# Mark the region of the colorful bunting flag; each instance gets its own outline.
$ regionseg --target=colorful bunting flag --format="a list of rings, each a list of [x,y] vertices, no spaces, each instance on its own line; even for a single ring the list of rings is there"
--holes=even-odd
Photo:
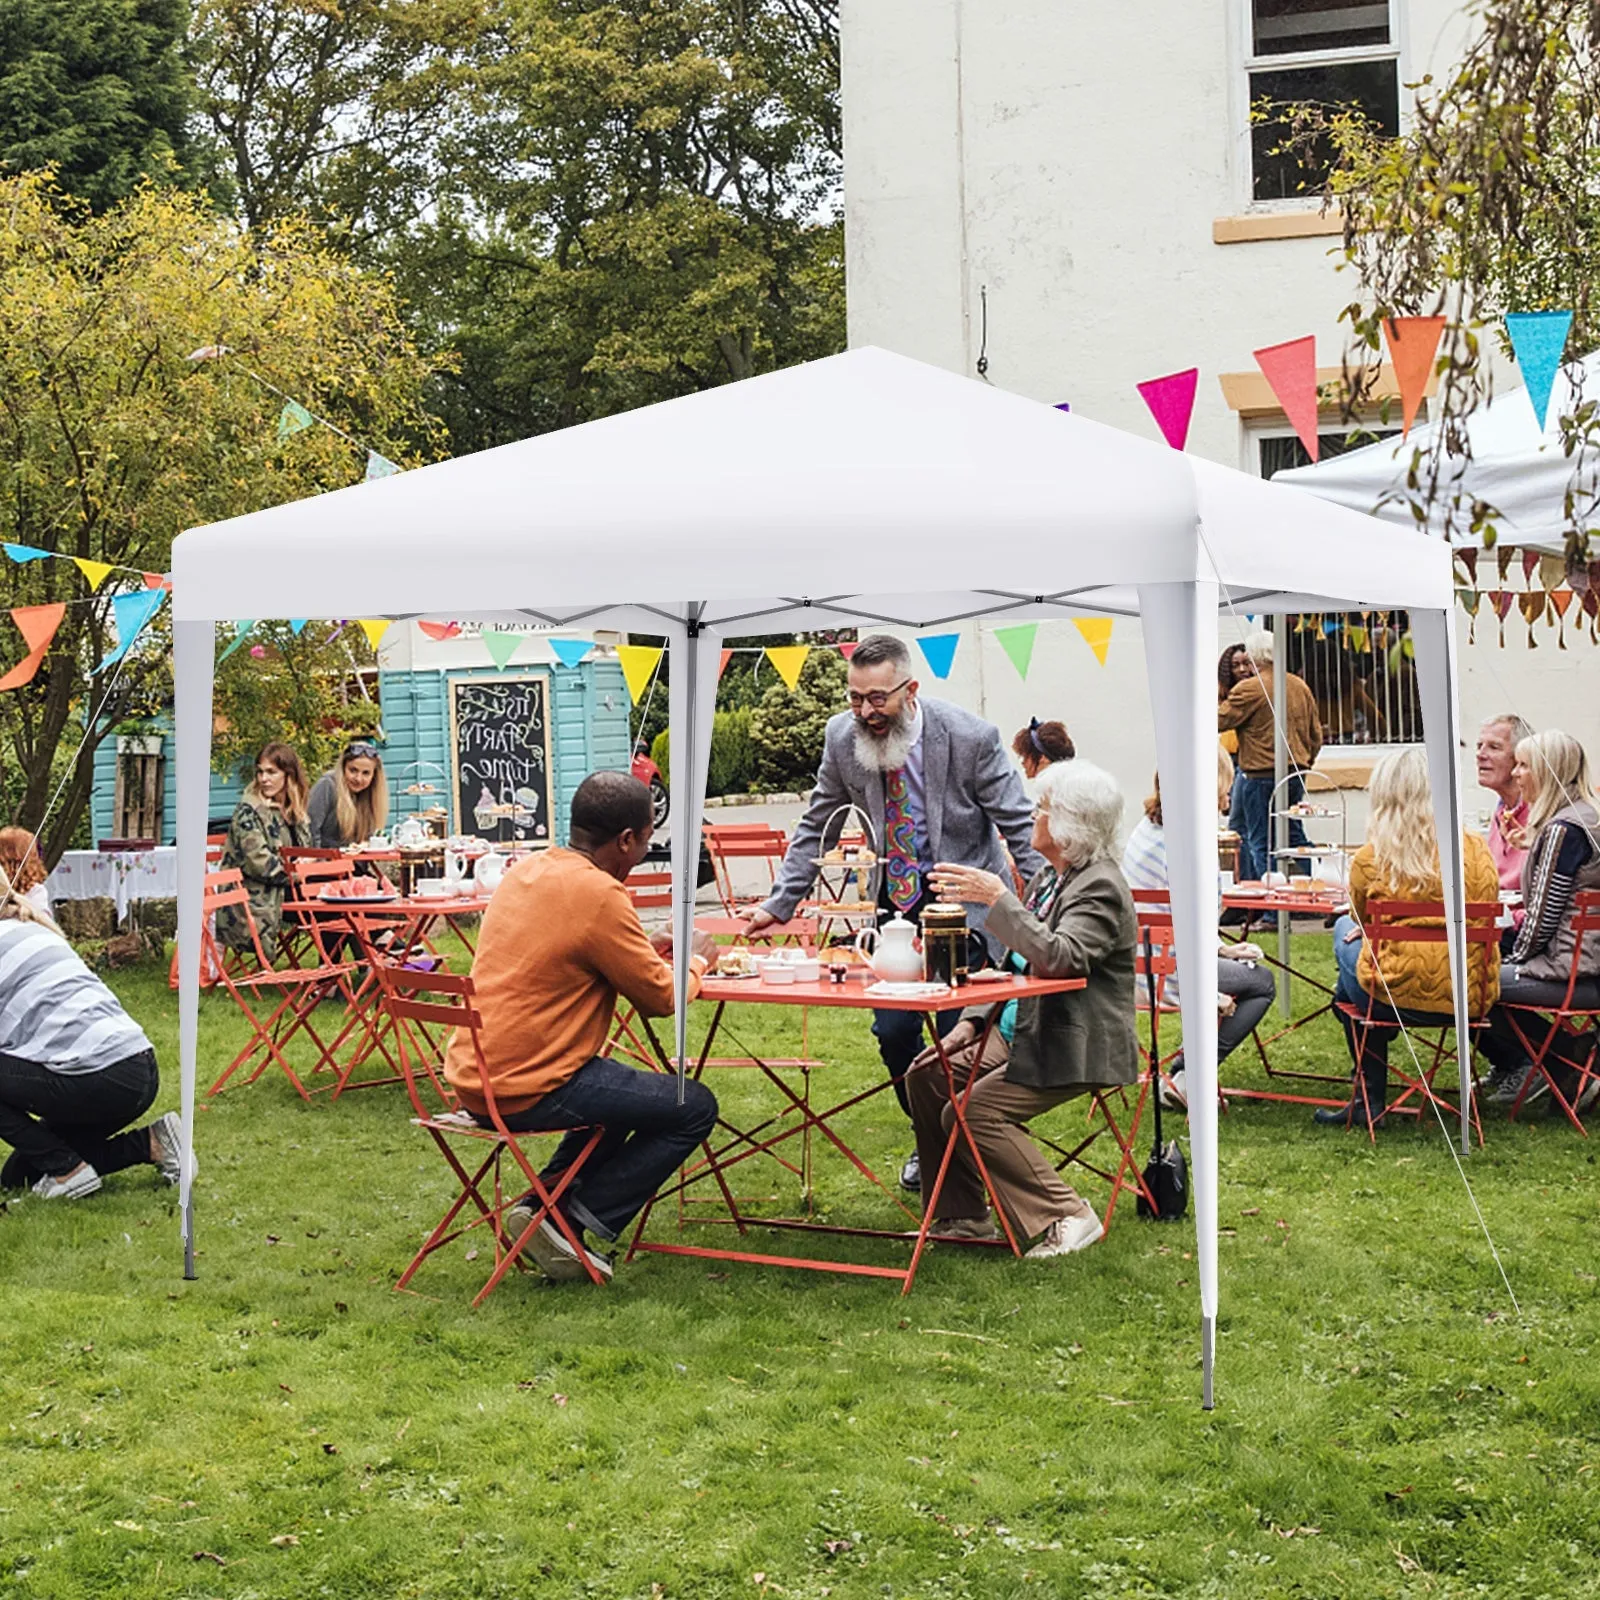
[[[1521,557],[1521,564],[1525,583],[1531,584],[1534,572],[1539,567],[1540,557],[1537,551],[1531,550],[1523,550]]]
[[[575,668],[594,647],[594,641],[550,638],[547,642],[554,653],[563,665],[569,668]]]
[[[1554,555],[1545,555],[1540,557],[1538,565],[1540,583],[1543,588],[1552,591],[1561,586],[1565,580],[1565,557]]]
[[[1507,313],[1503,320],[1540,431],[1546,428],[1549,404],[1573,318],[1571,311]]]
[[[636,703],[641,700],[663,655],[662,648],[630,645],[618,645],[616,652],[631,699]]]
[[[4,543],[5,554],[15,563],[22,564],[49,558],[53,552],[18,544]]]
[[[791,692],[796,689],[801,672],[810,652],[810,645],[766,647],[765,653],[782,680]]]
[[[1113,618],[1074,618],[1074,625],[1103,667],[1106,663],[1113,627]]]
[[[1037,632],[1037,623],[1028,623],[994,629],[994,636],[1022,678],[1027,679]]]
[[[312,426],[316,419],[311,412],[297,401],[290,400],[285,403],[279,415],[277,426],[277,438],[280,443]]]
[[[1199,369],[1194,367],[1177,373],[1138,383],[1136,386],[1167,442],[1173,449],[1182,451],[1185,447],[1197,391]]]
[[[73,560],[88,582],[92,593],[96,592],[113,569],[112,564],[75,556]]]
[[[65,603],[57,603],[13,609],[10,614],[28,646],[28,655],[0,678],[0,692],[27,685],[36,674],[65,615]]]
[[[841,642],[838,647],[845,661],[849,662],[853,656],[857,647],[857,642],[852,641],[848,642]]]
[[[1347,631],[1347,637],[1351,650],[1356,653],[1367,653],[1369,649],[1369,631],[1367,627],[1359,624],[1350,624]]]
[[[309,619],[303,618],[297,619],[289,619],[289,624],[292,634],[297,637],[300,635],[306,626]]]
[[[166,598],[165,590],[157,589],[115,595],[112,599],[113,617],[119,642],[93,670],[97,673],[122,660],[140,634],[153,618]]]
[[[442,623],[427,621],[419,621],[418,626],[425,636],[437,642],[458,636],[461,631],[460,623],[453,621]]]
[[[733,652],[731,648],[722,648],[720,652],[718,676],[718,680],[720,681],[732,656]]]
[[[1313,463],[1319,459],[1317,388],[1315,336],[1309,335],[1302,338],[1259,349],[1253,352],[1256,361],[1295,432]]]
[[[399,473],[400,467],[377,452],[369,449],[367,455],[367,461],[365,473],[365,481],[371,481]]]
[[[371,648],[376,651],[384,635],[392,624],[391,619],[384,618],[359,619],[358,623],[366,637]]]
[[[941,680],[948,678],[952,669],[954,657],[960,638],[959,633],[948,633],[930,636],[919,636],[917,642],[930,670]]]
[[[1402,402],[1403,435],[1408,435],[1433,372],[1438,348],[1447,319],[1442,316],[1412,316],[1388,319],[1384,324],[1384,333]]]
[[[481,636],[483,643],[496,667],[503,670],[524,640],[525,635],[495,630],[484,632]]]
[[[1062,411],[1066,413],[1070,413],[1072,408],[1070,402],[1061,402],[1055,404],[1054,408]]]
[[[225,646],[218,660],[225,660],[238,649],[255,626],[255,619],[236,621],[234,638]]]
[[[1548,600],[1558,619],[1558,644],[1560,649],[1565,650],[1564,627],[1564,617],[1574,597],[1573,590],[1566,588],[1557,588],[1549,591]]]
[[[142,576],[147,589],[160,589],[171,593],[172,583],[167,575],[158,573],[144,572]]]
[[[1457,560],[1461,562],[1471,579],[1475,582],[1477,577],[1478,551],[1477,547],[1464,547],[1457,549],[1454,553]]]

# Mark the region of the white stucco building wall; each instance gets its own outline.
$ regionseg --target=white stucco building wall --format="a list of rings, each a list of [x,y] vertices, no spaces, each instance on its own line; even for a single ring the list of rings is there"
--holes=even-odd
[[[1194,365],[1202,373],[1188,448],[1226,464],[1257,471],[1260,434],[1288,431],[1281,417],[1242,417],[1225,399],[1219,375],[1253,372],[1253,349],[1314,332],[1320,366],[1337,367],[1343,348],[1339,310],[1356,295],[1353,279],[1335,268],[1337,236],[1227,237],[1331,226],[1302,201],[1252,205],[1247,121],[1250,0],[1175,5],[1172,0],[846,0],[842,8],[849,334],[852,345],[875,344],[970,375],[985,354],[988,382],[1154,438],[1161,437],[1134,385]],[[967,628],[949,684],[927,687],[983,710],[1008,733],[1033,715],[1063,717],[1083,753],[1113,769],[1133,798],[1146,792],[1154,756],[1139,629],[1119,621],[1104,669],[1068,622],[1042,626],[1029,680],[1024,684],[989,633]],[[1494,622],[1479,618],[1477,646],[1463,645],[1463,716],[1468,727],[1491,711],[1514,707],[1536,723],[1565,725],[1600,756],[1600,653],[1586,638],[1561,653],[1551,633],[1531,652],[1515,613],[1501,650]],[[1462,7],[1444,0],[1392,0],[1393,34],[1401,83],[1449,68],[1469,37]],[[975,558],[1005,562],[974,528]],[[1223,621],[1224,641],[1243,630]]]

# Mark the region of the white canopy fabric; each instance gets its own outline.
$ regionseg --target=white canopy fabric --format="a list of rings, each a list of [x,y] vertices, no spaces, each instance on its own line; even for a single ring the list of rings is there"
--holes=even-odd
[[[1598,351],[1558,373],[1542,433],[1526,390],[1519,388],[1500,394],[1464,419],[1472,457],[1449,452],[1441,481],[1443,495],[1430,510],[1429,530],[1442,536],[1448,523],[1456,544],[1471,545],[1470,515],[1448,512],[1449,501],[1458,497],[1464,509],[1478,499],[1496,508],[1498,537],[1503,544],[1557,554],[1565,551],[1566,497],[1581,472],[1584,492],[1593,494],[1600,469],[1600,453],[1590,449],[1579,460],[1564,453],[1559,418],[1572,414],[1585,398],[1600,399],[1600,355]],[[1413,429],[1409,439],[1390,438],[1309,466],[1277,472],[1273,482],[1307,490],[1338,505],[1409,528],[1416,526],[1405,484],[1417,449],[1427,452],[1443,425],[1437,422]]]
[[[1467,1038],[1450,558],[1443,544],[935,368],[870,348],[184,533],[173,556],[180,872],[180,1029],[185,1137],[192,1139],[214,624],[243,616],[394,617],[514,614],[552,624],[630,628],[669,638],[672,790],[672,822],[681,1058],[697,853],[721,638],[856,624],[927,628],[973,618],[1142,615],[1151,682],[1183,1000],[1204,1352],[1204,1403],[1210,1406],[1217,1285],[1217,1181],[1214,669],[1218,611],[1411,610],[1446,868],[1460,1038]],[[182,1191],[187,1267],[192,1272],[193,1194]]]

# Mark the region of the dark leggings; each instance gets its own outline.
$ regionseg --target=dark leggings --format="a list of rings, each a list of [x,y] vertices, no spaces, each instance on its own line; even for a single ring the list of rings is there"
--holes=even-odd
[[[154,1102],[160,1085],[155,1055],[147,1049],[92,1072],[65,1074],[11,1055],[0,1054],[0,1139],[15,1150],[0,1172],[0,1187],[21,1187],[43,1176],[63,1176],[86,1161],[102,1176],[151,1161],[148,1130],[127,1128]]]

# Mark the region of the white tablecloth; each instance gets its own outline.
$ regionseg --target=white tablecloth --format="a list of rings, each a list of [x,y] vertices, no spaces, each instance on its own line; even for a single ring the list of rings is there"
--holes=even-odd
[[[169,846],[144,851],[106,852],[83,850],[66,852],[46,881],[51,902],[106,897],[114,901],[119,921],[132,901],[177,897],[177,849]]]

